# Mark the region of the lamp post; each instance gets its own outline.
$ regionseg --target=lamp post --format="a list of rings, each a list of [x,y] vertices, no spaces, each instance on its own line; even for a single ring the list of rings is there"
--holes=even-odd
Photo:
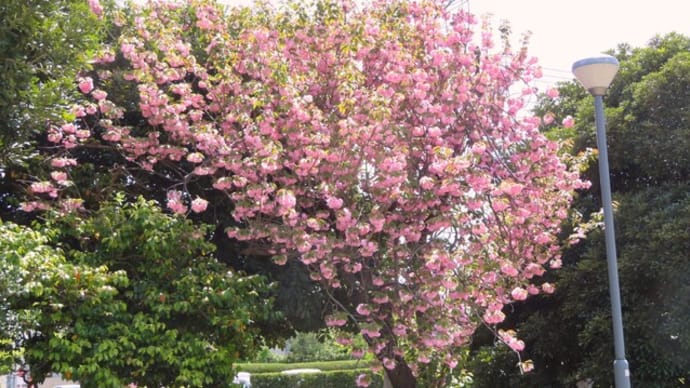
[[[580,83],[594,96],[595,104],[595,116],[597,131],[597,145],[599,152],[599,170],[601,189],[602,204],[604,212],[606,249],[610,297],[611,301],[615,356],[614,367],[615,388],[630,388],[630,375],[628,363],[625,356],[621,303],[614,230],[611,189],[610,182],[603,102],[603,96],[615,76],[619,66],[617,59],[611,56],[600,56],[579,60],[573,64],[572,71]]]

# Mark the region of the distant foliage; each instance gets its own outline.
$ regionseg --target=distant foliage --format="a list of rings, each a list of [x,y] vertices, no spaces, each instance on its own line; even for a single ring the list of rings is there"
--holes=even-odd
[[[286,361],[291,362],[320,361],[349,360],[352,356],[348,348],[342,346],[336,343],[334,338],[326,338],[318,333],[297,333],[295,336],[287,340],[286,345],[288,352],[286,356]]]

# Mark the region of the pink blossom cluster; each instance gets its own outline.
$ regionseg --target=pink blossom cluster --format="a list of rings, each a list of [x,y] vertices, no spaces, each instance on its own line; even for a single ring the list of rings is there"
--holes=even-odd
[[[151,128],[145,133],[132,131],[119,121],[124,111],[110,102],[105,87],[84,76],[78,87],[90,100],[78,109],[78,121],[50,131],[51,141],[72,149],[95,135],[81,118],[101,116],[102,138],[124,153],[128,159],[152,171],[160,161],[177,163],[192,176],[211,178],[213,188],[226,194],[234,203],[233,217],[244,226],[227,230],[230,238],[270,245],[278,265],[295,256],[311,270],[311,278],[329,289],[349,289],[357,298],[351,307],[326,318],[328,326],[356,325],[385,369],[393,369],[403,361],[416,373],[433,359],[455,368],[458,348],[466,345],[479,322],[495,325],[504,321],[503,306],[542,292],[554,292],[553,284],[535,282],[548,264],[560,262],[558,236],[575,191],[587,185],[558,155],[559,146],[538,131],[543,119],[526,115],[521,110],[535,88],[527,87],[517,97],[510,89],[519,82],[530,84],[541,75],[535,60],[520,50],[494,47],[490,26],[477,27],[474,16],[464,12],[449,13],[440,2],[376,1],[361,7],[339,0],[327,19],[306,22],[288,11],[262,9],[264,16],[246,24],[246,14],[234,8],[225,12],[208,0],[190,0],[173,7],[160,0],[139,11],[133,26],[124,26],[118,50],[129,63],[121,76],[137,85],[140,112]],[[166,205],[173,213],[204,212],[208,200],[171,190]],[[183,32],[197,29],[206,42],[202,59],[194,56]],[[35,183],[34,192],[57,196],[58,188],[48,181]],[[525,344],[511,335],[502,339],[520,352]],[[55,168],[70,168],[69,159],[54,159]],[[266,21],[294,22],[288,29]],[[361,387],[370,383],[367,374],[357,378]],[[59,184],[67,177],[56,174],[54,181]],[[572,118],[565,118],[563,126],[572,126]],[[195,10],[191,19],[185,7]]]
[[[525,345],[523,341],[516,338],[516,333],[511,330],[506,331],[502,330],[499,330],[498,334],[501,340],[508,346],[512,349],[518,352],[524,350]]]

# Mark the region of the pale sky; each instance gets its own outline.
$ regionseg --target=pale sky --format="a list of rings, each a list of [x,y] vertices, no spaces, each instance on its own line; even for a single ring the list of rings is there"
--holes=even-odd
[[[531,54],[539,58],[539,62],[545,71],[542,84],[572,79],[571,70],[572,63],[580,59],[597,55],[622,43],[629,43],[634,47],[642,47],[657,34],[664,34],[674,31],[690,37],[690,0],[659,0],[647,1],[625,0],[469,0],[469,11],[480,16],[491,12],[492,24],[497,25],[503,20],[509,20],[515,40],[519,38],[524,31],[532,31],[529,47]]]

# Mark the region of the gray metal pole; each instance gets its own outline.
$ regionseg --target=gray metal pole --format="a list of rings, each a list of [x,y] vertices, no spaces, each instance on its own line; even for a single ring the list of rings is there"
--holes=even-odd
[[[621,303],[614,229],[611,188],[610,182],[603,102],[603,95],[595,95],[595,115],[597,131],[597,145],[599,153],[599,169],[602,203],[604,213],[605,229],[605,237],[610,297],[611,301],[615,356],[614,367],[615,388],[631,388],[628,362],[625,357],[625,352]]]

